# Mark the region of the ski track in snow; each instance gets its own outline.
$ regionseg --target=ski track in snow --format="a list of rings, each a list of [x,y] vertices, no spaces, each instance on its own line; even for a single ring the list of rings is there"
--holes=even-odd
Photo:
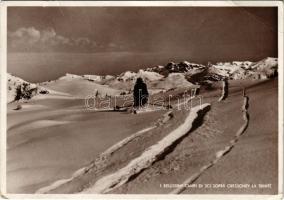
[[[172,112],[173,111],[169,111],[163,115],[163,118],[158,120],[158,124],[157,122],[156,125],[148,127],[139,131],[135,133],[115,144],[102,153],[96,160],[87,166],[81,168],[74,173],[72,175],[70,178],[58,180],[47,186],[43,187],[39,189],[34,193],[39,194],[41,194],[46,193],[55,189],[65,184],[86,173],[95,166],[99,163],[104,160],[109,156],[123,147],[136,138],[149,131],[167,122],[173,117]]]
[[[218,101],[220,102],[221,101],[225,100],[227,98],[228,94],[228,81],[227,83],[224,79],[223,81],[222,90],[222,94]]]
[[[200,112],[206,110],[210,108],[210,104],[204,104],[200,106],[193,107],[186,118],[183,124],[176,129],[171,132],[161,140],[147,149],[138,157],[134,159],[126,166],[120,169],[114,173],[107,175],[98,180],[93,186],[87,189],[82,191],[82,193],[105,193],[110,191],[122,185],[128,181],[132,176],[137,174],[146,168],[150,167],[154,162],[158,160],[161,155],[178,140],[184,136],[193,128],[193,124],[198,118]]]
[[[197,180],[205,171],[214,165],[223,157],[228,153],[231,151],[238,141],[241,135],[244,134],[244,133],[247,128],[249,124],[249,115],[248,111],[249,103],[249,97],[245,95],[245,91],[244,89],[243,97],[244,97],[242,109],[243,115],[244,123],[240,128],[235,135],[234,139],[231,140],[228,146],[227,146],[222,150],[218,151],[215,155],[215,159],[210,162],[204,166],[200,168],[200,170],[199,171],[195,173],[183,182],[181,185],[187,185],[191,184]],[[179,194],[186,190],[186,187],[179,187],[170,192],[170,194]]]

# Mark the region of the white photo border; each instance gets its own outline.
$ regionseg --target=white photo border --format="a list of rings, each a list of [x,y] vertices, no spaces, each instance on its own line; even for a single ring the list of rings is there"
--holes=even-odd
[[[33,199],[44,198],[50,198],[63,199],[67,198],[102,199],[190,199],[238,199],[283,199],[283,189],[283,87],[284,89],[283,80],[283,2],[279,1],[80,1],[12,1],[8,2],[0,2],[0,13],[1,17],[0,36],[0,46],[1,54],[0,61],[1,65],[0,74],[1,79],[0,86],[0,105],[1,111],[0,120],[0,127],[1,131],[0,140],[1,147],[0,168],[1,185],[0,190],[1,198],[10,198],[14,199],[25,198]],[[7,75],[7,8],[12,6],[23,7],[35,6],[72,7],[86,7],[90,6],[119,7],[278,7],[278,72],[279,70],[278,85],[278,195],[206,195],[136,195],[117,195],[107,194],[102,195],[92,194],[88,195],[78,194],[8,194],[6,190],[6,141],[7,137],[6,133],[7,127]]]

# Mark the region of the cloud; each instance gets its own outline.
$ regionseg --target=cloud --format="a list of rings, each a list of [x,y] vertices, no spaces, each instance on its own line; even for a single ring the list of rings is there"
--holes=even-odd
[[[8,51],[13,52],[71,52],[93,52],[100,51],[117,50],[121,50],[121,45],[117,45],[114,43],[110,43],[106,45],[100,44],[86,37],[70,38],[57,34],[53,28],[49,28],[42,30],[38,30],[33,27],[22,27],[13,32],[8,32]]]
[[[30,28],[21,28],[14,32],[10,33],[8,33],[8,44],[11,38],[13,40],[10,44],[9,46],[10,46],[13,48],[17,48],[17,46],[24,46],[24,45],[32,47],[35,43],[39,41],[41,37],[41,35],[40,31],[36,30],[36,29],[32,27]]]

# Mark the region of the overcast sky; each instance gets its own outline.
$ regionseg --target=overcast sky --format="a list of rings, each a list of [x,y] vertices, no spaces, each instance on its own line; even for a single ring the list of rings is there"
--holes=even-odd
[[[228,57],[241,58],[246,55],[252,59],[269,56],[277,57],[277,8],[243,8],[225,7],[221,8],[173,7],[160,7],[156,8],[144,7],[96,7],[10,7],[8,10],[8,48],[9,52],[120,52],[177,52],[186,53],[193,56],[208,57],[212,54],[216,57],[224,58]]]

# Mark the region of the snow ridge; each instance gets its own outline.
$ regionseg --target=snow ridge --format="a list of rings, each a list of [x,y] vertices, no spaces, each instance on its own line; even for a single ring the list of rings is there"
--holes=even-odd
[[[144,151],[140,156],[133,160],[126,166],[122,168],[116,172],[103,177],[96,182],[93,186],[81,192],[84,193],[105,193],[111,191],[111,190],[120,186],[127,182],[132,176],[138,173],[142,170],[152,165],[166,150],[168,148],[178,140],[184,136],[192,129],[194,121],[198,118],[200,112],[210,108],[210,104],[203,104],[199,106],[193,107],[182,125],[181,125],[157,143]]]

